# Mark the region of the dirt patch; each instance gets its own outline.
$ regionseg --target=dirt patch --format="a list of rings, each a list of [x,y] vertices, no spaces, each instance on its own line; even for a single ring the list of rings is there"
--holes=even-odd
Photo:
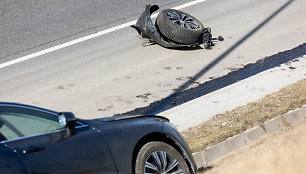
[[[188,80],[193,80],[193,77],[189,76],[187,77],[179,77],[175,79],[182,82],[184,82]]]
[[[113,105],[111,105],[107,106],[108,107],[98,109],[98,111],[103,111],[104,112],[109,110],[113,108]]]
[[[75,86],[75,84],[69,84],[65,86],[61,85],[57,87],[56,88],[56,89],[61,90],[62,90],[66,89],[71,90],[71,88]]]
[[[306,121],[305,118],[302,122],[297,125],[289,127],[275,134],[268,137],[264,138],[258,143],[254,146],[248,147],[228,156],[213,166],[210,166],[211,170],[205,172],[205,174],[246,174],[244,173],[253,174],[300,174],[305,173],[306,169],[305,162],[306,150],[305,146],[306,142]],[[198,173],[202,174],[201,172]]]
[[[197,152],[203,150],[207,147],[221,142],[233,136],[241,133],[250,128],[260,125],[266,121],[283,114],[291,110],[301,107],[306,104],[306,78],[294,84],[288,86],[282,89],[278,92],[268,95],[261,99],[257,101],[235,109],[222,114],[215,115],[213,118],[203,123],[198,126],[191,128],[187,130],[182,133],[191,148],[192,152]]]
[[[58,86],[59,87],[55,88],[61,90],[64,89],[64,86]]]
[[[144,94],[135,96],[137,97],[135,98],[139,98],[143,100],[143,102],[148,102],[149,98],[152,94],[153,93],[146,93]]]
[[[171,67],[165,67],[162,69],[167,70],[171,70],[173,68]]]

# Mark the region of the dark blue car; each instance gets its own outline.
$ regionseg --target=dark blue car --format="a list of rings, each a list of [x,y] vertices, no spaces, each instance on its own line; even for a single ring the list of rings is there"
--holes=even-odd
[[[138,174],[151,173],[195,173],[196,167],[188,146],[185,141],[170,123],[168,119],[158,116],[119,116],[90,120],[84,120],[75,118],[73,114],[69,112],[64,112],[60,113],[36,107],[20,104],[0,102],[0,174],[25,174],[29,173],[38,174],[71,174],[112,173],[134,173]]]

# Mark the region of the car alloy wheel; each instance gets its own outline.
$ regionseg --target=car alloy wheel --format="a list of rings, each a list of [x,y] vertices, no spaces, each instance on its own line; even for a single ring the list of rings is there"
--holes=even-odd
[[[197,19],[191,15],[187,13],[178,10],[170,9],[165,9],[158,14],[156,21],[157,27],[162,35],[171,40],[178,43],[185,44],[193,44],[197,43],[201,41],[204,29],[204,27],[202,23]]]
[[[155,141],[157,142],[150,142],[144,145],[140,150],[137,157],[135,167],[135,173],[138,174],[169,174],[167,173],[176,174],[190,174],[189,169],[185,161],[181,155],[176,149],[169,145],[165,143]]]
[[[155,151],[150,154],[145,162],[144,173],[155,173],[155,172],[164,174],[169,173],[173,173],[178,174],[183,173],[183,171],[178,160],[171,155],[164,151]]]
[[[199,28],[199,26],[192,17],[190,17],[183,13],[180,16],[177,12],[173,11],[169,11],[168,10],[167,15],[168,18],[171,22],[179,24],[181,27],[189,29],[194,29]]]

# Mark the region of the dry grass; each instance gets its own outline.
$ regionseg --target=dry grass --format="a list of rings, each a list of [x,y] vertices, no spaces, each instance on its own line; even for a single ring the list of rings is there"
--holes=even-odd
[[[213,166],[212,166],[211,170],[203,173],[208,174],[246,174],[244,173],[253,174],[299,174],[306,173],[305,158],[306,154],[306,150],[305,146],[306,142],[306,122],[305,118],[302,122],[294,126],[291,126],[275,134],[268,137],[263,138],[260,142],[250,148],[246,148],[235,153],[225,158]]]
[[[289,111],[300,107],[306,104],[306,78],[294,84],[288,86],[282,89],[278,92],[272,93],[257,101],[235,109],[227,112],[223,114],[216,115],[211,119],[209,121],[205,122],[198,126],[191,128],[186,131],[182,133],[188,143],[190,147],[192,152],[197,152],[202,150],[209,146],[216,144],[225,140],[228,138],[243,132],[248,129],[261,124],[270,119],[283,114]]]

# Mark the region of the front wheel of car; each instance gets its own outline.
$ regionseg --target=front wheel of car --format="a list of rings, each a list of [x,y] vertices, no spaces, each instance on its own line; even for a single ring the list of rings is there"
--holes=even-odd
[[[161,142],[149,142],[142,147],[139,152],[136,159],[135,169],[135,173],[138,174],[145,174],[149,173],[164,174],[169,173],[186,174],[190,174],[189,169],[185,161],[181,155],[176,149],[169,145],[165,143]]]

